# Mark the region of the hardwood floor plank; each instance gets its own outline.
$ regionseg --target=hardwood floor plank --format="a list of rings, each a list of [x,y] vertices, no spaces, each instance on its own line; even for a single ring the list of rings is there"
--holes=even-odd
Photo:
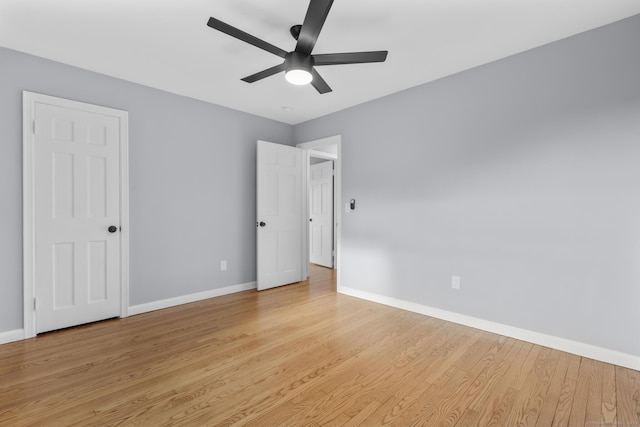
[[[589,393],[589,388],[591,385],[591,376],[594,370],[595,362],[594,360],[586,358],[581,358],[581,362],[574,396],[572,406],[570,413],[569,424],[571,426],[584,426],[586,423],[587,409],[587,405]]]
[[[363,408],[357,413],[349,419],[349,421],[343,424],[343,427],[354,427],[362,425],[365,425],[365,421],[369,418],[371,414],[373,414],[380,405],[379,401],[372,400]]]
[[[564,382],[571,357],[577,357],[565,353],[559,352],[559,358],[554,372],[549,384],[549,387],[543,401],[538,418],[535,425],[538,427],[547,427],[552,425],[559,402],[558,396],[559,396]]]
[[[526,425],[583,426],[588,422],[630,425],[640,422],[640,373],[451,323],[336,293],[335,271],[314,266],[309,281],[261,292],[246,291],[172,308],[43,334],[30,340],[0,345],[0,426],[74,426],[113,425],[142,426],[246,425],[371,426],[375,425],[496,426]]]
[[[631,370],[616,366],[615,368],[616,398],[617,422],[621,425],[640,425],[640,372]]]
[[[602,398],[603,374],[603,363],[598,361],[592,360],[591,369],[588,373],[590,383],[588,388],[586,410],[585,420],[588,425],[596,425],[604,423],[602,408],[603,402]]]
[[[566,372],[561,389],[557,398],[557,403],[552,423],[552,427],[564,427],[568,426],[574,397],[578,379],[578,375],[582,357],[574,355],[569,355],[570,360]]]
[[[603,369],[602,382],[601,407],[601,413],[604,424],[614,425],[617,423],[616,396],[615,384],[616,384],[615,366],[603,363],[602,365]]]

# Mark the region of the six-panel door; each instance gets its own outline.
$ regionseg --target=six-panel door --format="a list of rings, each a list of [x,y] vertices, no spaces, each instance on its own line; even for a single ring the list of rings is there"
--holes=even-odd
[[[34,170],[35,196],[36,332],[43,332],[118,316],[120,312],[120,250],[119,241],[120,211],[119,178],[120,122],[116,117],[38,102],[35,109]]]
[[[257,149],[257,288],[261,290],[295,282],[302,280],[302,264],[303,260],[302,241],[303,218],[302,213],[302,149],[262,141],[258,141]]]

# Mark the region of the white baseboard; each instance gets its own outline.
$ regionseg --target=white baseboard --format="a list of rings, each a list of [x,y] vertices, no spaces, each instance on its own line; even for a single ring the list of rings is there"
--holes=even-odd
[[[640,357],[597,346],[540,333],[503,324],[485,320],[444,310],[367,292],[342,286],[337,289],[339,293],[425,315],[463,325],[493,333],[521,340],[585,357],[640,371]]]
[[[15,329],[17,330],[13,330],[2,332],[0,332],[0,344],[4,344],[25,339],[25,333],[24,329]]]
[[[252,289],[256,289],[256,281],[243,284],[230,286],[228,287],[201,292],[153,302],[128,307],[128,315],[135,315],[171,307],[198,301]]]

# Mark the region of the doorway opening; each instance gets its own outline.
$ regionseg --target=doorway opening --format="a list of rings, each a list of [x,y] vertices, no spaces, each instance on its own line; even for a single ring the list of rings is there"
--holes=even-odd
[[[341,222],[341,158],[341,135],[330,137],[303,143],[296,145],[304,150],[304,163],[303,174],[307,191],[305,193],[306,219],[307,228],[304,234],[304,246],[305,256],[304,261],[305,277],[310,277],[312,263],[315,271],[322,268],[333,269],[338,288],[340,286]]]

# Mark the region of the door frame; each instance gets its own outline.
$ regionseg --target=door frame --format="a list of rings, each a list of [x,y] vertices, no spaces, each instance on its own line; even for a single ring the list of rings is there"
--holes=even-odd
[[[129,301],[129,195],[128,112],[81,102],[25,91],[23,91],[23,287],[24,339],[36,336],[35,283],[35,196],[34,137],[36,104],[41,103],[116,117],[120,122],[120,170],[119,179],[120,201],[120,225],[122,229],[120,235],[120,284],[121,288],[120,317],[127,317]]]
[[[309,194],[309,163],[310,157],[324,157],[334,161],[334,226],[335,252],[334,267],[337,271],[336,279],[338,290],[341,286],[341,233],[342,223],[341,218],[342,180],[342,140],[341,135],[333,136],[297,144],[296,146],[304,150],[303,173],[303,188],[308,189],[303,193],[304,211],[306,215],[305,226],[306,230],[303,233],[303,246],[304,256],[303,277],[309,277],[309,223],[308,219],[310,214],[308,198]],[[316,150],[319,148],[330,146],[337,146],[337,155]]]

